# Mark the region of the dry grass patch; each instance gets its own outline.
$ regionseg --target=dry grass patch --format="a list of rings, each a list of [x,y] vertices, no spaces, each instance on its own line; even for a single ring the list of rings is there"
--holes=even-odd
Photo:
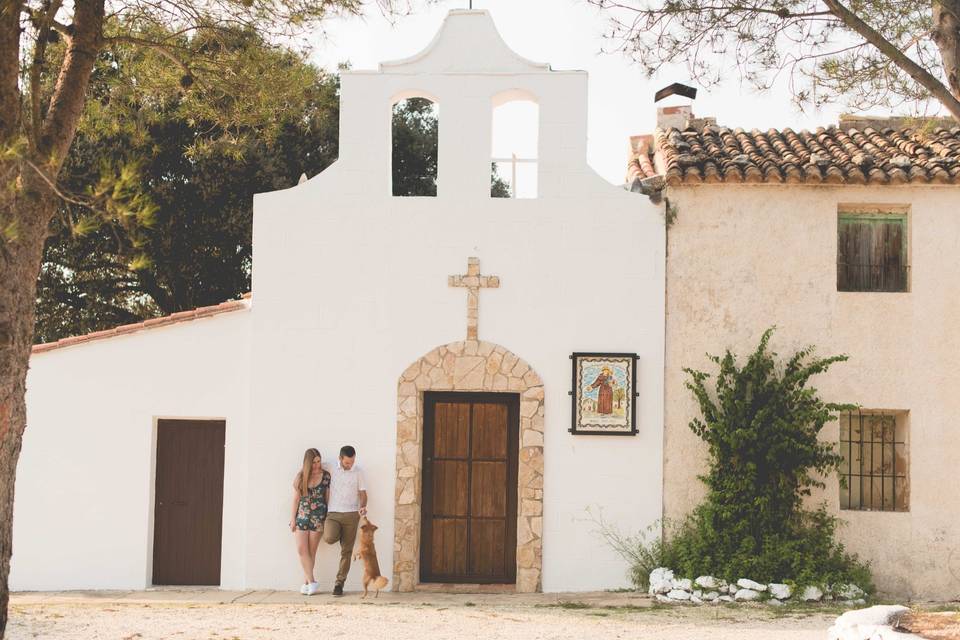
[[[951,611],[912,611],[901,618],[898,628],[918,635],[929,640],[960,640],[960,611],[955,610]]]

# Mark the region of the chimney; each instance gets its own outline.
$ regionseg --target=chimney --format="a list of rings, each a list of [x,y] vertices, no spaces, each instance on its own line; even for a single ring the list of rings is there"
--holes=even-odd
[[[692,104],[657,107],[657,128],[663,130],[674,128],[681,130],[691,128],[702,129],[705,125],[716,125],[716,118],[708,118],[696,119],[693,113]],[[697,89],[680,83],[674,83],[656,92],[654,103],[658,102],[670,96],[676,95],[695,100],[697,93]]]
[[[701,130],[707,126],[717,126],[717,122],[715,117],[708,117],[698,118],[693,114],[692,105],[681,105],[683,106],[660,107],[657,110],[657,128],[663,130],[670,128],[675,128],[681,131],[689,129]]]
[[[681,130],[686,129],[689,122],[694,119],[692,105],[681,105],[679,106],[657,107],[657,128],[665,130],[672,127]]]

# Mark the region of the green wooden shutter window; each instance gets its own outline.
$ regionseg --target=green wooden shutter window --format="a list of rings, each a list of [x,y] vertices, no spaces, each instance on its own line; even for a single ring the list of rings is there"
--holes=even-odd
[[[846,214],[840,213],[838,231],[837,281],[838,291],[891,292],[907,291],[908,278],[906,214]]]

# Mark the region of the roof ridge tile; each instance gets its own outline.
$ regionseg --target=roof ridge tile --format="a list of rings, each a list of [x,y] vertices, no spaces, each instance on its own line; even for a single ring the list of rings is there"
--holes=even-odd
[[[252,295],[248,292],[239,300],[230,300],[217,304],[173,313],[166,316],[146,319],[142,321],[118,326],[110,329],[100,330],[85,334],[63,338],[53,342],[37,344],[32,347],[32,354],[42,353],[57,349],[82,343],[124,335],[158,327],[171,325],[183,322],[248,308]]]

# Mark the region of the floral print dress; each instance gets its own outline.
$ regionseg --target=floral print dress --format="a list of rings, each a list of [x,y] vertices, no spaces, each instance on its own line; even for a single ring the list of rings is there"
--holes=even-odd
[[[298,530],[311,531],[321,531],[327,514],[326,492],[331,480],[329,472],[323,471],[322,480],[316,485],[308,488],[307,495],[301,497],[299,503],[296,519],[296,526]]]

